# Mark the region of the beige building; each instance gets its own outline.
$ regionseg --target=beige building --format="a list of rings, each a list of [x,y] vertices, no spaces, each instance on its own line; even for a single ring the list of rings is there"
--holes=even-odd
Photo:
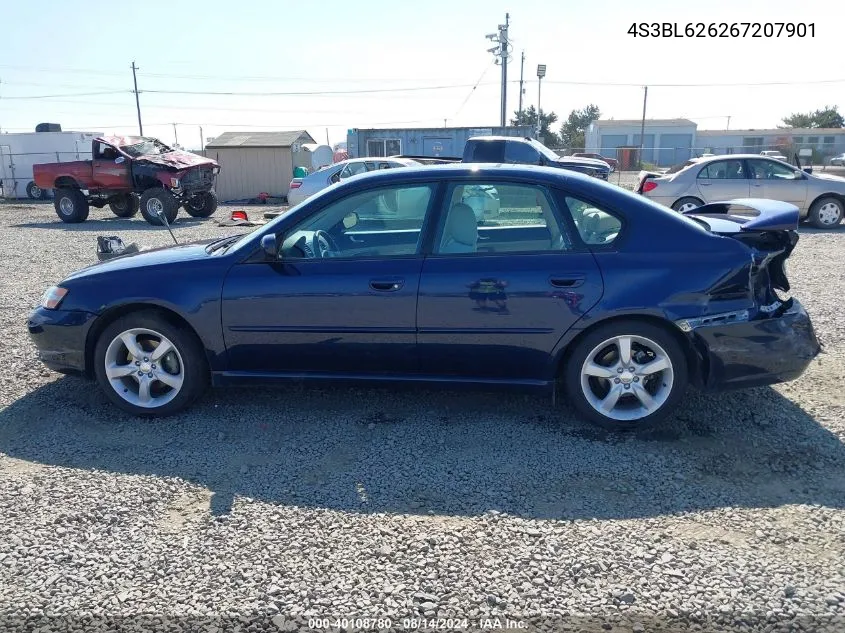
[[[252,198],[263,192],[276,196],[287,195],[294,168],[298,166],[310,167],[311,158],[309,153],[300,148],[303,144],[316,142],[305,130],[275,132],[226,132],[216,138],[205,147],[205,155],[219,162],[221,170],[217,178],[216,190],[221,201]]]

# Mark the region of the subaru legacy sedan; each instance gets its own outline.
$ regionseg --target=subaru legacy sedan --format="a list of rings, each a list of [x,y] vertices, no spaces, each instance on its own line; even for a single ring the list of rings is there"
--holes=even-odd
[[[352,177],[250,233],[206,242],[143,251],[88,266],[49,289],[27,323],[44,363],[56,370],[95,379],[111,402],[131,414],[163,416],[185,409],[210,385],[295,380],[342,380],[525,389],[564,393],[583,418],[616,429],[652,424],[671,413],[690,385],[713,390],[763,385],[797,378],[820,350],[809,317],[797,299],[789,297],[784,263],[797,244],[797,207],[762,199],[703,206],[693,215],[680,214],[598,179],[556,168],[458,164],[384,171]],[[481,186],[495,188],[501,204],[497,214],[479,221],[467,201]]]

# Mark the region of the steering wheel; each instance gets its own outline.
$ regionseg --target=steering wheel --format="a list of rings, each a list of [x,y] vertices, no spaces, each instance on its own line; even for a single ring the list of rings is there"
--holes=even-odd
[[[312,237],[313,251],[319,258],[330,258],[335,256],[339,251],[337,245],[331,236],[326,232],[322,230],[315,230]]]

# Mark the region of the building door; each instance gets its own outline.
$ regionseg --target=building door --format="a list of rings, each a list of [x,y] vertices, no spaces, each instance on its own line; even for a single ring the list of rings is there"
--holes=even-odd
[[[427,137],[423,139],[423,155],[432,157],[451,156],[455,156],[453,139],[446,137]]]
[[[598,153],[607,156],[615,156],[617,147],[625,146],[628,142],[628,138],[626,134],[620,134],[613,135],[605,134],[600,136],[600,147],[598,148]]]
[[[688,160],[691,156],[692,138],[692,134],[662,134],[659,141],[658,162],[658,166],[669,166],[679,164]]]

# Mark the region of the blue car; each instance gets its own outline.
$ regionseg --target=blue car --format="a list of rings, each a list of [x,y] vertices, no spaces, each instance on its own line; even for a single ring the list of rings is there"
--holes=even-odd
[[[183,410],[211,385],[311,379],[528,389],[564,393],[583,418],[614,429],[647,426],[667,416],[682,398],[688,385],[716,390],[764,385],[797,378],[820,350],[808,314],[789,292],[784,263],[798,241],[795,206],[767,200],[744,200],[700,206],[692,216],[679,214],[603,181],[569,171],[546,167],[455,164],[378,172],[357,176],[322,192],[251,233],[130,254],[84,268],[48,290],[28,320],[29,331],[45,364],[55,370],[95,379],[113,404],[132,414],[162,416]],[[497,215],[479,220],[466,201],[480,186],[495,188],[501,204]]]

